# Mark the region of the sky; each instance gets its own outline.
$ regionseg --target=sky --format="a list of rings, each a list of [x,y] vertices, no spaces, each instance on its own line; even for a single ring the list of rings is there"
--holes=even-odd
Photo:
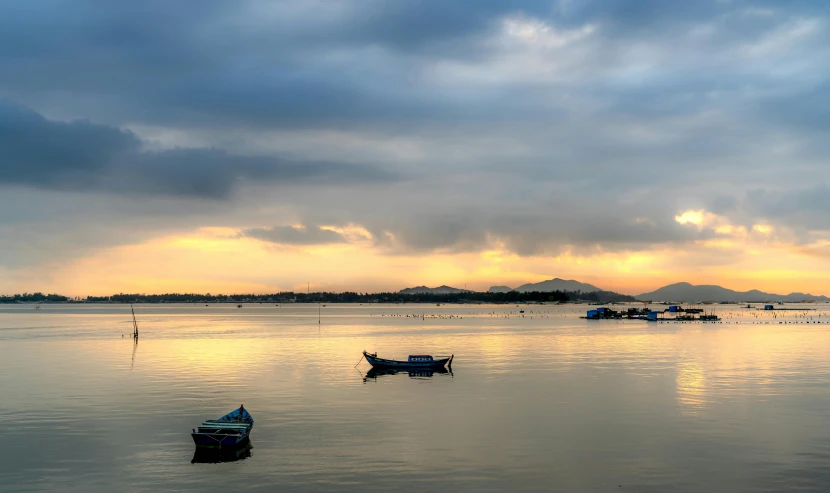
[[[637,295],[679,281],[785,294],[794,291],[830,295],[830,5],[827,1],[487,0],[231,0],[113,2],[109,0],[8,0],[0,3],[0,293],[47,291],[76,296],[134,292],[273,292],[285,290],[378,291],[444,284],[478,290],[560,277],[588,282],[608,290]]]

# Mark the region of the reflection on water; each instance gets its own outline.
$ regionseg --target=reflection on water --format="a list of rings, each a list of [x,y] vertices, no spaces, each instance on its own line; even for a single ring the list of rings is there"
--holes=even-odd
[[[138,339],[137,337],[133,339],[133,347],[131,361],[130,367],[130,371],[132,371],[134,367],[136,354],[138,346]]]
[[[370,379],[377,380],[378,377],[390,375],[398,375],[400,374],[407,375],[411,378],[423,378],[427,379],[432,377],[436,374],[441,375],[448,375],[452,377],[453,373],[451,368],[421,369],[406,370],[390,369],[385,368],[381,369],[372,367],[366,374],[364,378],[364,382]]]
[[[196,447],[191,463],[217,463],[232,462],[246,459],[252,456],[252,445],[249,438],[242,445],[220,448]]]
[[[715,306],[723,322],[710,324],[580,320],[587,306],[528,306],[522,315],[516,306],[328,305],[318,325],[317,305],[246,305],[242,311],[230,305],[135,305],[141,328],[141,348],[121,337],[133,324],[123,305],[43,305],[43,309],[0,305],[0,488],[4,491],[289,491],[388,492],[414,487],[439,491],[648,491],[653,492],[830,491],[830,391],[830,317],[821,304],[817,310],[769,313],[732,306]],[[246,460],[251,450],[195,451],[190,434],[194,422],[219,416],[243,402],[256,418],[256,457]],[[454,353],[459,371],[401,372],[354,369],[364,347],[392,356]],[[192,466],[190,461],[216,463],[210,467]],[[421,318],[405,314],[425,310]]]
[[[703,368],[692,361],[679,362],[677,369],[676,383],[677,389],[677,399],[682,413],[692,415],[698,414],[706,404],[706,380]]]

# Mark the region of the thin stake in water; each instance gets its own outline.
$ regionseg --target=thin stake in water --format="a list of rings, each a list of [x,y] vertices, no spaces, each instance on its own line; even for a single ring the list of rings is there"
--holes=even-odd
[[[136,319],[133,306],[132,303],[130,303],[133,320],[134,330],[133,336],[137,341],[138,337],[138,328]]]

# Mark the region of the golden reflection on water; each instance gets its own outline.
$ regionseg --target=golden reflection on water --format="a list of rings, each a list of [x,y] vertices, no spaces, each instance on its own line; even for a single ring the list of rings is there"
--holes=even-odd
[[[147,354],[152,354],[152,363],[158,366],[170,369],[174,369],[196,375],[233,375],[247,367],[264,363],[267,358],[270,341],[251,338],[221,338],[211,339],[204,338],[195,340],[177,339],[170,339],[155,343],[143,342]]]
[[[363,349],[379,351],[392,357],[404,357],[411,351],[438,354],[456,353],[456,369],[464,370],[465,360],[474,359],[490,373],[515,373],[518,364],[562,372],[581,370],[621,372],[634,377],[639,390],[656,391],[655,379],[674,372],[673,399],[682,415],[698,415],[723,401],[747,396],[764,397],[788,392],[787,378],[794,377],[810,380],[810,369],[824,367],[830,358],[830,326],[794,327],[776,322],[820,319],[822,312],[783,312],[773,313],[729,307],[720,311],[724,324],[646,324],[642,322],[580,321],[581,307],[527,307],[527,317],[516,316],[517,307],[444,307],[431,309],[437,313],[463,315],[450,321],[376,317],[373,312],[421,311],[428,307],[328,307],[332,317],[317,326],[312,307],[255,308],[247,306],[245,311],[205,308],[205,314],[169,316],[145,314],[142,326],[148,328],[136,347],[131,339],[87,340],[72,347],[96,359],[113,352],[115,343],[125,358],[115,364],[140,372],[174,375],[205,381],[237,381],[248,370],[281,364],[281,378],[296,380],[297,384],[316,378],[330,384],[340,378],[330,371],[308,376],[307,371],[286,364],[286,359],[326,362],[324,366],[351,369]],[[306,317],[284,322],[286,315]],[[508,319],[496,312],[512,313]],[[223,318],[210,319],[215,312]]]
[[[761,322],[754,324],[743,319],[744,324],[725,328],[721,326],[711,330],[691,329],[678,333],[676,363],[676,397],[681,413],[685,415],[699,415],[710,406],[732,400],[751,399],[762,400],[794,392],[791,382],[795,379],[805,383],[811,381],[814,372],[820,374],[827,371],[827,362],[830,357],[830,329],[826,327],[797,328]]]
[[[693,361],[682,361],[677,364],[676,387],[677,401],[680,407],[681,413],[685,415],[697,415],[704,409],[707,403],[707,397],[706,376],[703,368]]]

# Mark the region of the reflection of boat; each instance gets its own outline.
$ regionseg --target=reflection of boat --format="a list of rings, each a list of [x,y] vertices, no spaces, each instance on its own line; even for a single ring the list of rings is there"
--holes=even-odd
[[[212,448],[200,447],[196,447],[191,463],[214,463],[231,462],[245,459],[252,456],[252,446],[249,439],[235,447]]]
[[[453,374],[451,370],[443,367],[426,369],[407,369],[379,368],[373,367],[365,375],[364,380],[369,379],[376,379],[381,376],[391,375],[406,374],[411,378],[430,378],[435,374],[447,374],[452,376]]]
[[[252,416],[244,409],[244,405],[239,408],[216,420],[209,420],[202,423],[198,428],[193,430],[192,436],[194,441],[197,446],[215,447],[230,446],[241,444],[247,440],[254,423]]]
[[[363,354],[366,359],[373,367],[380,368],[413,369],[430,369],[441,368],[451,364],[454,355],[449,357],[437,357],[440,359],[435,359],[430,355],[410,355],[407,361],[391,360],[376,357],[376,353],[372,354],[363,350]]]

